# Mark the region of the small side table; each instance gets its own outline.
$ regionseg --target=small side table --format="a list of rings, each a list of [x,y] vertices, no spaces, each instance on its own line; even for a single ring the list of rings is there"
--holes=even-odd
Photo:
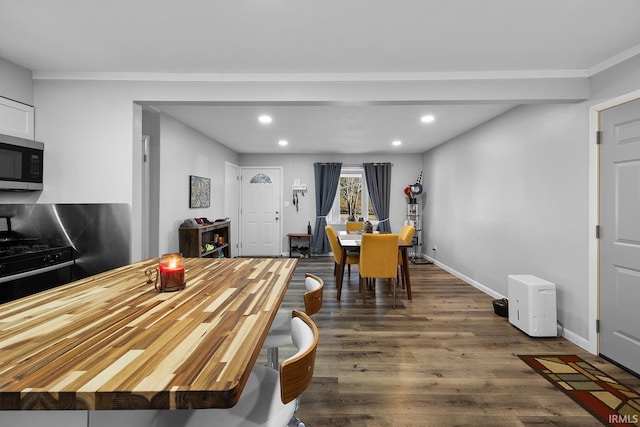
[[[297,257],[304,258],[308,258],[310,255],[311,242],[312,234],[297,234],[293,233],[288,235],[289,239],[289,254],[290,258],[294,258],[294,251]]]

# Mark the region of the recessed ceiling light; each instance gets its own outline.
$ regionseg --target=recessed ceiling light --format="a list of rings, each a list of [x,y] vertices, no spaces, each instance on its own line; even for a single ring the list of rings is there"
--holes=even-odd
[[[260,115],[258,119],[260,123],[264,124],[268,124],[272,122],[272,117],[268,115]]]
[[[422,116],[421,119],[420,119],[422,123],[429,123],[434,121],[435,119],[436,118],[432,115],[426,115]]]
[[[286,140],[279,140],[278,143],[280,146],[286,146],[288,145],[288,141]]]
[[[397,146],[399,146],[403,143],[399,140],[394,140],[392,143],[392,145]]]

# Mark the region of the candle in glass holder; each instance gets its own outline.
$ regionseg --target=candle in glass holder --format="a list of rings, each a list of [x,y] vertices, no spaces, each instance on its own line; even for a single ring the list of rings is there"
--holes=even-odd
[[[159,290],[162,292],[169,291],[174,291],[182,289],[185,287],[185,271],[184,260],[181,253],[172,253],[170,254],[164,254],[161,259],[159,266],[160,284]]]

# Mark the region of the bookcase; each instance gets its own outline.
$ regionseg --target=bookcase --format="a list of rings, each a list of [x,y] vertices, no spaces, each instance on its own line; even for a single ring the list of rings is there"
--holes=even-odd
[[[194,227],[179,227],[179,251],[186,257],[192,258],[205,257],[230,257],[230,221],[221,221],[213,224]]]
[[[422,226],[422,222],[420,206],[416,199],[411,199],[408,204],[407,211],[407,220],[412,221],[415,227],[415,231],[413,239],[413,252],[409,254],[412,261],[423,259],[422,258],[422,242],[421,238]]]

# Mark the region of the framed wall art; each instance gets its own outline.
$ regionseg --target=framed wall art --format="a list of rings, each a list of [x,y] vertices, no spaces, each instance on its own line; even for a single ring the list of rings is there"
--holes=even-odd
[[[211,189],[211,179],[192,175],[190,175],[190,203],[189,208],[206,208],[210,207]]]

